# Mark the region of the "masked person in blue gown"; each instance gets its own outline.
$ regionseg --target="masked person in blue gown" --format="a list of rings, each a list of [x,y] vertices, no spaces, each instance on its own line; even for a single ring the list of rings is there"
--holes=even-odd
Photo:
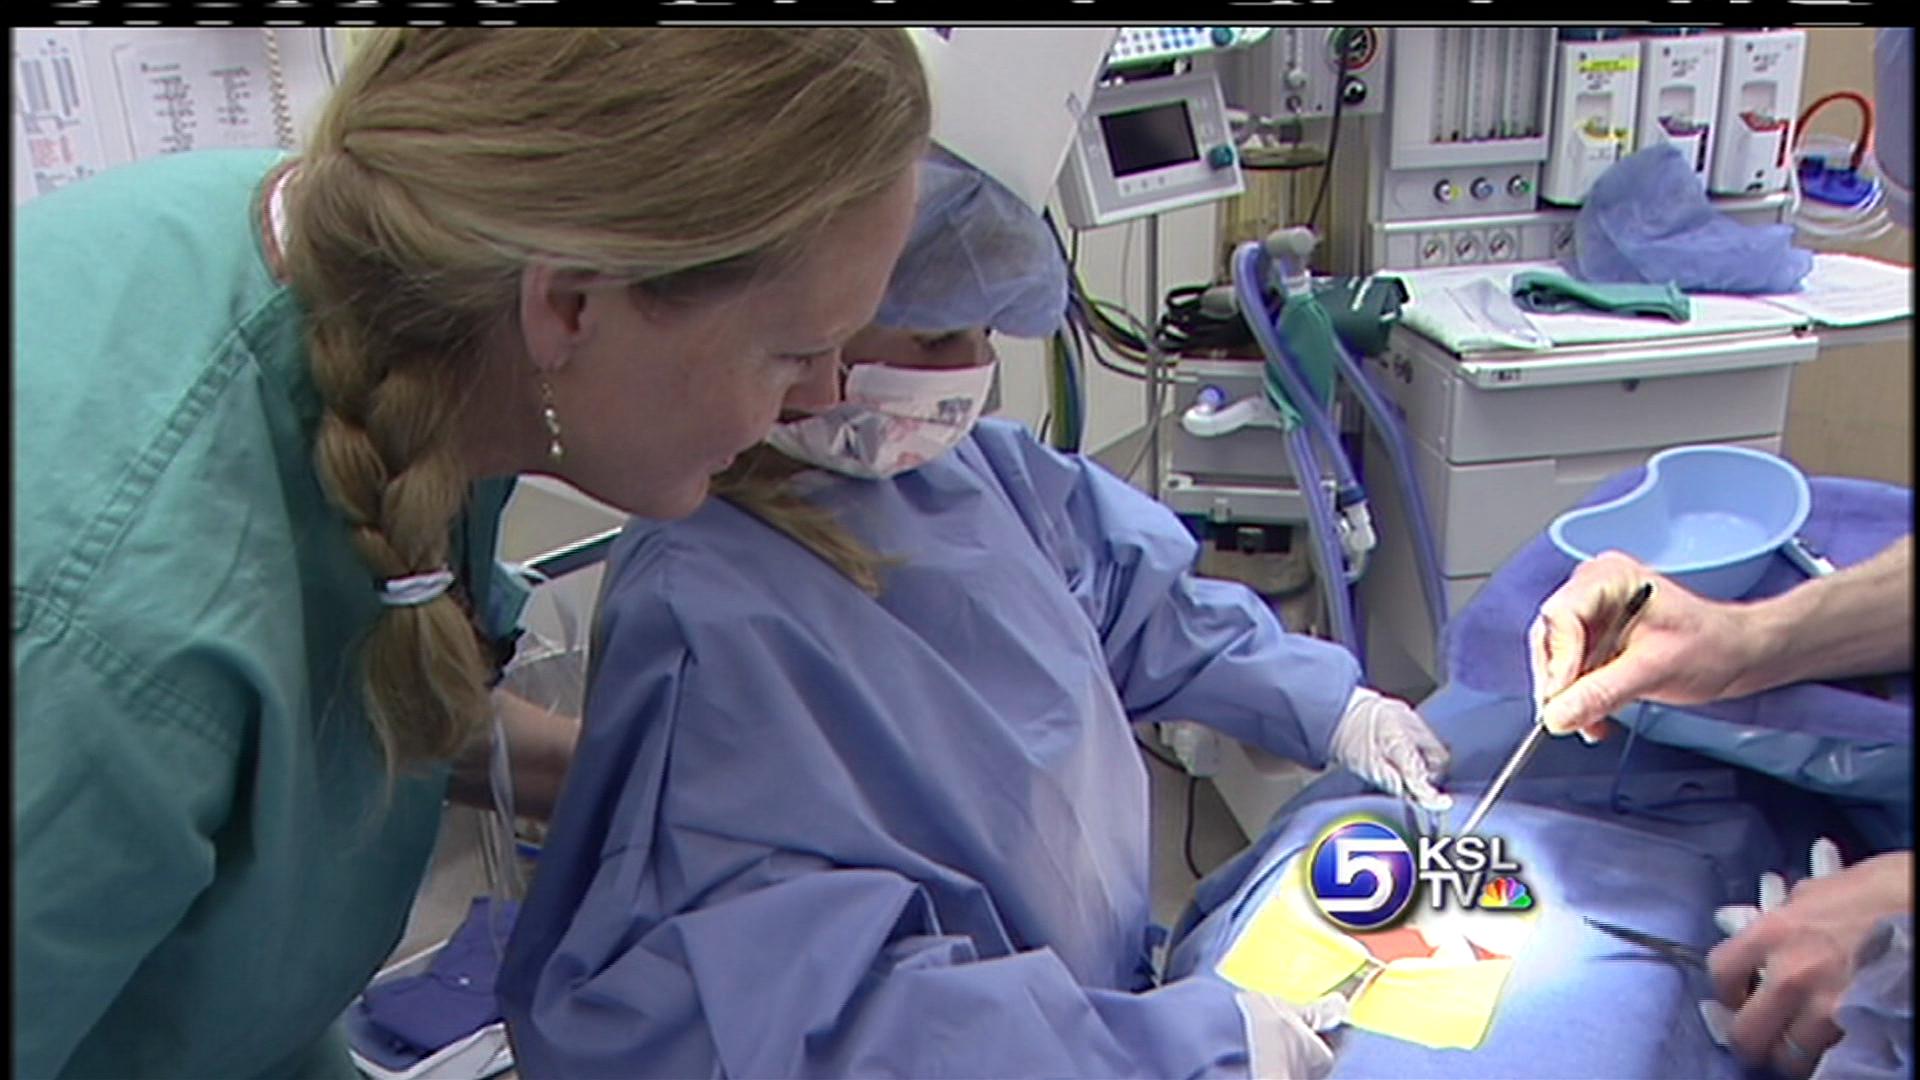
[[[993,180],[938,151],[923,165],[916,223],[875,322],[847,344],[845,403],[777,426],[769,447],[716,481],[716,498],[683,522],[633,521],[612,552],[603,590],[583,737],[499,984],[521,1068],[535,1076],[1315,1076],[1332,1065],[1322,1031],[1342,1018],[1338,998],[1298,1008],[1206,976],[1157,986],[1149,959],[1148,783],[1129,721],[1188,719],[1312,767],[1335,763],[1434,807],[1449,803],[1435,785],[1447,752],[1408,705],[1357,686],[1357,663],[1339,645],[1285,632],[1264,602],[1243,585],[1195,577],[1196,543],[1171,512],[1086,459],[1049,450],[1018,424],[979,417],[995,368],[985,328],[1032,337],[1052,332],[1066,307],[1066,271],[1048,225]]]

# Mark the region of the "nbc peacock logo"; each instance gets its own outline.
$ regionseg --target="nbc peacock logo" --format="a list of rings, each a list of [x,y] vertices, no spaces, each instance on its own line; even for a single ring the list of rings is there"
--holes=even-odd
[[[1476,906],[1484,910],[1524,910],[1533,907],[1533,899],[1526,885],[1518,877],[1504,876],[1489,880],[1482,890]]]

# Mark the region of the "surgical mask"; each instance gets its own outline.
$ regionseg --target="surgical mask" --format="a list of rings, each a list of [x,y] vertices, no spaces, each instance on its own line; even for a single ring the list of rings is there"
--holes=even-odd
[[[851,367],[842,404],[804,419],[777,424],[766,441],[788,456],[844,475],[867,479],[884,479],[911,470],[948,452],[970,433],[987,400],[997,364],[941,369],[900,368],[865,362]]]

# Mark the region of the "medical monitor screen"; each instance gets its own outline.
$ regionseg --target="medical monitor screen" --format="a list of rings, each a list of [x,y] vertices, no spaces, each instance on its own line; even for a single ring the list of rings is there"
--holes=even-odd
[[[1100,123],[1115,176],[1124,177],[1151,170],[1197,160],[1198,154],[1186,102],[1174,103],[1101,116]]]

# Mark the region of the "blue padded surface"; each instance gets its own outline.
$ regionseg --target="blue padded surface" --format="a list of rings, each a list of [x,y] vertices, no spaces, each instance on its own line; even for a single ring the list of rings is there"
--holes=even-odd
[[[1828,799],[1680,750],[1637,741],[1616,783],[1624,736],[1595,747],[1567,738],[1546,741],[1482,828],[1507,838],[1540,902],[1535,934],[1508,981],[1487,1037],[1476,1051],[1436,1050],[1350,1028],[1338,1033],[1336,1077],[1742,1077],[1749,1074],[1708,1038],[1694,1003],[1711,993],[1704,976],[1673,967],[1587,927],[1584,914],[1709,948],[1721,938],[1710,919],[1716,905],[1752,899],[1759,873],[1773,868],[1797,880],[1813,837],[1833,835],[1849,862],[1867,853]],[[1325,824],[1348,813],[1373,810],[1399,821],[1398,803],[1371,793],[1347,774],[1330,774],[1283,807],[1260,839],[1201,883],[1177,931],[1168,976],[1212,969],[1253,904],[1244,904],[1276,857],[1311,842]],[[1457,826],[1527,727],[1530,706],[1519,699],[1454,687],[1437,692],[1420,709],[1453,752],[1451,825]]]

